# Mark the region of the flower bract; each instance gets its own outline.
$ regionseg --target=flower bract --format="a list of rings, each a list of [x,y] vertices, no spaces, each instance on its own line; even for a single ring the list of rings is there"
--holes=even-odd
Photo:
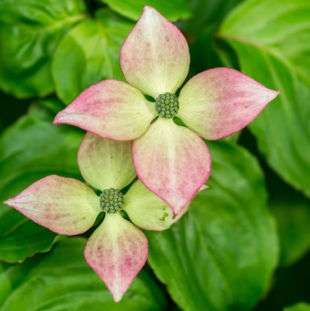
[[[188,74],[190,61],[189,49],[185,38],[176,26],[171,23],[153,8],[146,6],[141,17],[125,41],[120,52],[120,66],[128,83],[115,80],[106,80],[92,86],[86,90],[71,104],[57,115],[54,124],[64,123],[74,125],[108,139],[122,141],[133,140],[132,153],[136,173],[143,184],[171,207],[175,215],[179,214],[192,199],[209,177],[211,168],[211,157],[207,147],[202,138],[208,140],[218,140],[239,131],[250,123],[279,93],[265,87],[251,78],[233,69],[225,68],[216,68],[208,70],[194,76],[178,91]],[[174,121],[174,117],[181,119],[186,126],[177,125]],[[147,100],[144,95],[153,96],[154,102]]]

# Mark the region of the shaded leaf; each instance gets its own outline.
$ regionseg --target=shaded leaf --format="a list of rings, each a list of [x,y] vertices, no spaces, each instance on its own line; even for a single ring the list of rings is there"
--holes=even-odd
[[[270,290],[267,295],[264,296],[258,305],[254,310],[257,311],[283,311],[284,307],[290,306],[301,301],[308,301],[309,299],[310,283],[309,285],[310,272],[309,268],[310,258],[310,253],[309,253],[299,261],[292,265],[288,267],[278,269],[278,270],[273,280],[272,288]]]
[[[281,265],[286,265],[291,264],[302,257],[310,248],[310,229],[309,225],[310,221],[310,202],[306,200],[299,202],[289,201],[284,201],[273,202],[271,205],[272,211],[277,221],[280,236],[281,246]]]
[[[270,201],[269,205],[272,213],[274,216],[277,222],[278,231],[280,236],[280,246],[281,250],[280,263],[281,266],[285,266],[293,264],[306,254],[306,253],[310,248],[310,229],[309,225],[310,221],[310,200],[306,198],[299,192],[298,192],[286,184],[274,173],[266,169],[267,183],[269,189]]]

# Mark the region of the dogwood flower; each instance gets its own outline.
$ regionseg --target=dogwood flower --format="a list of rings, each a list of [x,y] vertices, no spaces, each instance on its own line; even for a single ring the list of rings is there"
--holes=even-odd
[[[104,213],[104,220],[91,235],[86,244],[84,254],[85,260],[104,282],[112,294],[116,302],[120,300],[137,274],[145,263],[148,256],[148,242],[146,236],[138,227],[149,230],[161,231],[170,227],[179,218],[174,218],[171,208],[151,192],[138,180],[133,183],[127,193],[123,194],[121,189],[131,183],[135,176],[135,172],[131,157],[131,142],[117,142],[101,138],[92,134],[87,133],[80,146],[78,154],[78,162],[81,173],[89,186],[75,179],[53,175],[48,176],[34,183],[15,197],[4,202],[37,223],[59,234],[68,235],[77,235],[83,233],[93,226],[98,216]],[[122,211],[125,211],[131,222],[123,218]],[[99,197],[91,187],[101,192]],[[188,206],[180,213],[185,214]]]
[[[135,168],[138,177],[146,187],[170,205],[176,216],[196,194],[209,177],[211,168],[211,156],[205,143],[199,136],[207,140],[218,140],[239,131],[250,123],[278,93],[265,87],[249,77],[235,70],[226,68],[217,68],[205,71],[191,78],[181,90],[178,97],[176,93],[188,74],[190,60],[189,49],[185,38],[175,25],[171,23],[150,6],[146,6],[141,17],[125,41],[120,52],[120,66],[128,83],[115,80],[106,80],[92,86],[83,92],[65,109],[56,116],[54,124],[62,123],[74,125],[105,138],[122,141],[133,140],[132,155]],[[180,118],[186,126],[179,126],[173,121],[174,116]],[[152,96],[156,102],[148,101],[144,95]]]

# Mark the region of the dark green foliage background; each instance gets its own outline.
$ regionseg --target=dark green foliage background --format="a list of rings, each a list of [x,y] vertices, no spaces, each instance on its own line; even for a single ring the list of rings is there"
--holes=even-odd
[[[118,61],[120,47],[142,12],[143,5],[151,5],[180,28],[188,40],[191,53],[190,77],[209,68],[223,66],[238,69],[270,88],[282,91],[280,96],[267,107],[263,113],[240,134],[217,142],[206,142],[212,154],[212,175],[208,182],[209,188],[196,197],[189,212],[170,229],[164,232],[147,232],[150,249],[149,260],[120,303],[114,304],[111,295],[99,278],[85,263],[82,253],[89,232],[80,237],[69,238],[57,235],[29,220],[8,206],[0,203],[0,311],[81,311],[113,310],[264,311],[310,311],[310,56],[310,0],[304,0],[82,0],[0,0],[0,97],[1,101],[0,126],[0,201],[12,197],[36,180],[52,173],[81,179],[76,160],[76,153],[84,132],[69,126],[54,127],[52,121],[56,113],[61,110],[86,88],[106,78],[124,79]]]

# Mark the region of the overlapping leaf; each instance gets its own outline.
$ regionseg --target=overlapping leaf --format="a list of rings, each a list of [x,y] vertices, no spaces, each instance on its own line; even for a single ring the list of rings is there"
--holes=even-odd
[[[123,77],[119,63],[119,54],[121,46],[134,24],[128,20],[106,9],[96,11],[95,19],[88,19],[82,22],[68,32],[66,36],[61,42],[58,47],[55,54],[52,69],[57,95],[67,104],[71,103],[81,92],[90,86],[104,79],[112,78],[121,80]]]
[[[272,210],[277,220],[279,231],[281,238],[281,249],[282,253],[281,258],[281,264],[286,265],[290,264],[301,258],[310,248],[310,230],[309,226],[310,220],[310,202],[306,201],[301,202],[287,201],[272,202]]]

